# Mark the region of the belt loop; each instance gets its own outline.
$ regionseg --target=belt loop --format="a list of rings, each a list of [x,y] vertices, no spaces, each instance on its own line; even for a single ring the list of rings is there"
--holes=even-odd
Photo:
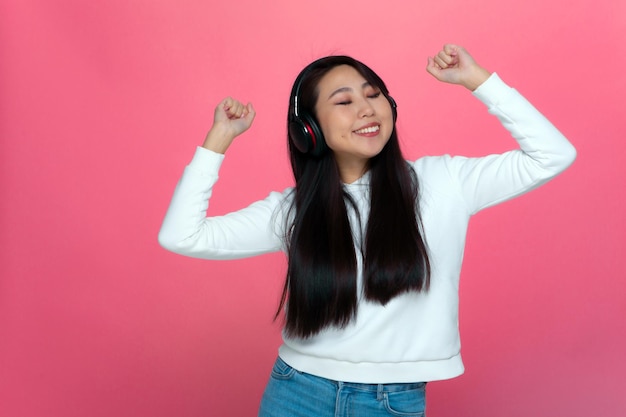
[[[377,401],[379,401],[383,400],[384,394],[384,384],[378,384],[377,389]]]

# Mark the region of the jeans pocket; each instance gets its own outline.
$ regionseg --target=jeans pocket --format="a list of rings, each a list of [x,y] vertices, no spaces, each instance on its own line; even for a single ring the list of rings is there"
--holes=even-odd
[[[425,391],[424,387],[402,391],[392,392],[384,392],[384,402],[386,410],[390,415],[397,416],[404,416],[421,417],[425,415]]]
[[[279,357],[276,361],[272,369],[271,373],[271,377],[282,380],[286,380],[291,379],[296,372],[296,370],[287,364]]]

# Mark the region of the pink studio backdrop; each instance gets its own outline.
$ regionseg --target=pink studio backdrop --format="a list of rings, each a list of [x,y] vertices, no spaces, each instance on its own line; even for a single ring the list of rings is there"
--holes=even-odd
[[[445,41],[465,45],[477,60],[522,92],[570,138],[580,152],[577,162],[559,178],[531,194],[478,214],[471,225],[461,285],[461,325],[466,374],[458,379],[428,385],[429,416],[626,416],[625,240],[626,124],[624,117],[626,50],[626,3],[622,1],[532,0],[514,3],[500,0],[372,1],[261,2],[156,1],[1,0],[0,15],[0,416],[253,416],[280,343],[279,326],[272,321],[286,266],[281,254],[228,262],[199,261],[165,252],[157,244],[156,235],[176,181],[210,125],[215,104],[228,94],[254,103],[258,112],[254,127],[230,148],[213,204],[214,214],[235,209],[291,184],[285,148],[285,116],[291,82],[303,65],[324,54],[345,53],[360,58],[382,74],[399,104],[399,129],[408,158],[444,153],[478,155],[503,151],[514,145],[496,121],[462,88],[439,84],[424,71],[427,56],[436,52]]]

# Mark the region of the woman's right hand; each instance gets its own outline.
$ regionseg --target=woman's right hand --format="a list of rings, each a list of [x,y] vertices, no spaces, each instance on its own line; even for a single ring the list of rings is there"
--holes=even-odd
[[[230,97],[227,97],[219,103],[214,112],[214,120],[213,125],[209,131],[204,142],[203,147],[218,153],[224,153],[236,137],[249,129],[254,119],[256,113],[251,103],[246,105]]]

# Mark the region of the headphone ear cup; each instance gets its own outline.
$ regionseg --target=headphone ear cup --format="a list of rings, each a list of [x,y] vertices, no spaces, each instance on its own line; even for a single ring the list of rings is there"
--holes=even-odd
[[[314,156],[319,156],[323,154],[327,148],[322,132],[314,118],[308,114],[304,113],[298,117],[294,116],[293,120],[289,123],[289,134],[295,146],[300,152],[310,154]]]
[[[393,118],[394,124],[397,119],[397,105],[395,101],[391,96],[387,96],[387,98],[391,106]]]
[[[295,117],[289,122],[288,133],[289,131],[289,136],[296,149],[302,153],[307,153],[311,150],[312,146],[312,142],[309,130],[303,121],[299,117]]]
[[[312,116],[307,113],[303,113],[302,119],[309,129],[312,145],[310,152],[313,156],[318,157],[325,153],[327,149],[327,145],[323,134],[321,128],[313,116]]]

